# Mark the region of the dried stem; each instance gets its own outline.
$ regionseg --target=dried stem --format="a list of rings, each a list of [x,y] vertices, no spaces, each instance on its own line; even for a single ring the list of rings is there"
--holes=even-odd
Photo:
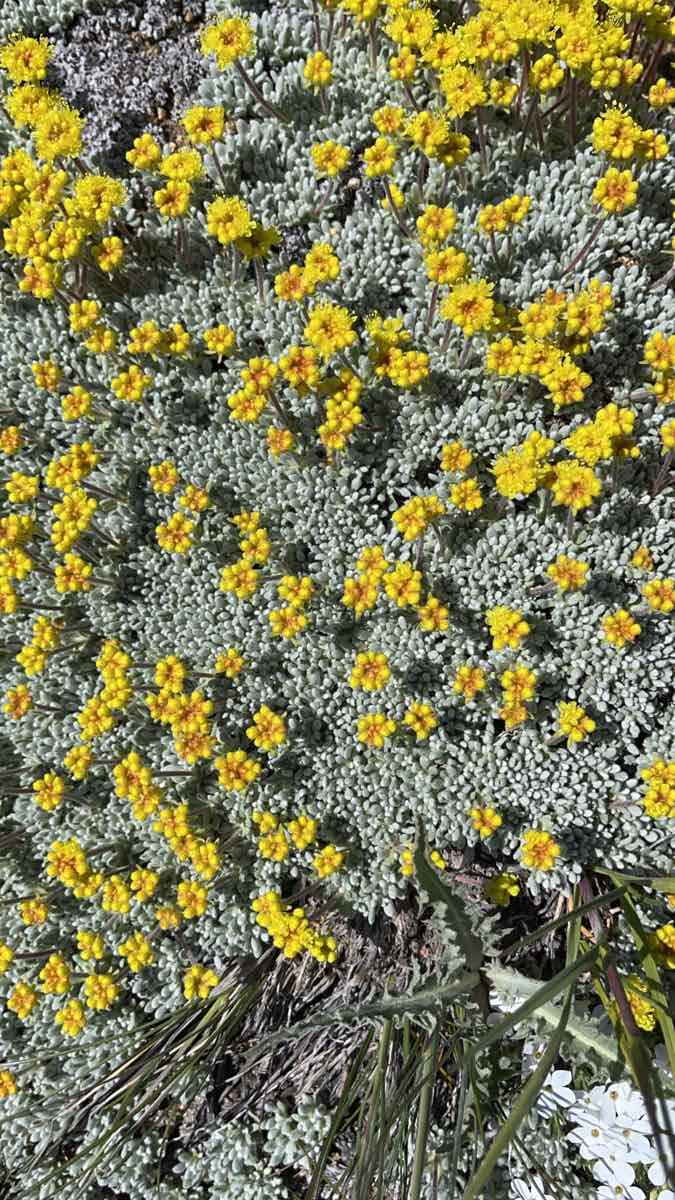
[[[319,10],[317,0],[312,0],[313,21],[315,45],[318,52],[322,49],[322,37]]]
[[[483,108],[479,106],[476,111],[481,171],[483,175],[487,172],[489,164],[488,151],[488,144],[484,118],[484,112]]]
[[[670,469],[675,455],[673,451],[668,451],[665,456],[663,463],[654,481],[652,489],[652,496],[655,497],[663,491],[668,484]]]

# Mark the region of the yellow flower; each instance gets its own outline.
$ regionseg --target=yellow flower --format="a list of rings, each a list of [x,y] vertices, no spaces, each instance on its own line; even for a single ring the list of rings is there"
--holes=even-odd
[[[438,720],[430,705],[419,702],[413,702],[408,709],[403,718],[403,723],[414,732],[417,740],[426,740],[430,734],[438,725]]]
[[[605,617],[602,622],[602,632],[605,639],[618,648],[622,648],[635,640],[641,631],[641,626],[626,609],[620,609]]]
[[[567,737],[569,745],[582,742],[596,727],[596,722],[588,716],[584,709],[575,702],[567,702],[561,701],[559,705],[558,725],[559,731]]]
[[[40,971],[39,976],[41,983],[41,990],[48,995],[61,995],[69,990],[71,978],[70,971],[67,964],[61,955],[57,953],[52,953]]]
[[[485,897],[501,907],[507,907],[512,898],[516,897],[520,892],[518,877],[511,873],[503,873],[486,879],[484,886]]]
[[[473,828],[478,832],[479,836],[482,840],[486,840],[502,825],[503,820],[500,814],[493,808],[489,806],[484,807],[474,806],[469,811]]]
[[[11,1071],[5,1069],[0,1071],[0,1099],[6,1099],[17,1093],[18,1087],[16,1080]]]
[[[396,146],[387,138],[380,135],[373,144],[365,149],[363,156],[366,177],[372,178],[388,174],[393,166],[397,156]]]
[[[133,973],[137,973],[154,962],[154,953],[150,944],[145,936],[139,932],[135,932],[118,945],[118,953],[127,961],[129,968]]]
[[[103,1011],[112,1007],[118,995],[119,989],[112,976],[107,973],[92,973],[86,977],[83,986],[83,991],[87,1007],[97,1011]]]
[[[487,680],[485,672],[482,668],[473,667],[468,664],[462,664],[457,669],[453,685],[453,690],[464,697],[469,702],[473,700],[478,693],[486,687]]]
[[[351,346],[356,339],[356,334],[352,327],[355,319],[353,315],[344,307],[324,301],[310,310],[308,322],[304,330],[304,336],[310,344],[314,346],[324,360],[328,360],[338,352]]]
[[[258,711],[253,715],[252,724],[246,730],[247,737],[261,750],[269,752],[284,744],[286,740],[286,725],[283,717],[273,711],[266,705],[262,705]]]
[[[648,1032],[654,1031],[656,1024],[656,1009],[646,994],[647,985],[638,975],[630,974],[624,982],[626,994],[633,1016],[638,1027]]]
[[[301,813],[296,819],[289,821],[287,828],[295,847],[300,850],[304,850],[315,841],[318,828],[318,823],[315,819]]]
[[[649,548],[645,546],[639,546],[633,554],[630,561],[630,565],[639,570],[650,571],[654,571],[654,560],[651,552]]]
[[[202,335],[205,344],[208,352],[216,354],[219,359],[231,353],[234,348],[236,340],[236,335],[233,329],[227,325],[220,323],[217,325],[206,329]]]
[[[590,565],[562,554],[547,567],[547,574],[563,592],[580,590],[586,583],[586,578]]]
[[[27,83],[40,81],[46,77],[47,67],[53,55],[52,45],[45,38],[22,37],[16,36],[0,48],[0,65],[13,83]]]
[[[536,673],[523,665],[518,665],[503,672],[500,681],[507,700],[520,702],[532,699],[535,695]]]
[[[80,154],[82,147],[82,132],[84,121],[77,112],[65,105],[49,110],[39,117],[35,130],[35,146],[39,157],[49,162],[57,158],[73,158]]]
[[[582,466],[574,462],[563,461],[554,468],[554,478],[552,486],[553,497],[555,505],[565,505],[574,513],[588,507],[600,493],[602,489],[602,483],[590,467]]]
[[[642,593],[650,608],[663,613],[671,613],[675,608],[675,579],[671,578],[650,580],[642,589]]]
[[[133,166],[139,169],[149,169],[156,165],[161,159],[161,148],[155,139],[147,132],[134,139],[132,150],[126,151],[126,160]]]
[[[236,679],[245,667],[245,661],[242,655],[235,648],[231,647],[217,656],[215,664],[215,672],[224,674],[228,679]]]
[[[76,999],[71,999],[62,1007],[56,1011],[54,1019],[61,1029],[64,1034],[69,1037],[77,1037],[86,1024],[86,1019],[84,1009],[82,1003]]]
[[[209,107],[198,105],[187,110],[181,120],[191,143],[197,145],[209,145],[223,137],[225,118],[224,109],[220,106]]]
[[[331,140],[320,143],[316,143],[311,146],[310,152],[314,168],[318,176],[327,176],[334,179],[346,166],[350,157],[350,152],[348,148]]]
[[[427,632],[443,632],[449,628],[449,611],[447,607],[441,604],[437,597],[430,594],[424,604],[418,607],[417,611],[420,627]]]
[[[345,858],[344,852],[338,850],[333,844],[329,844],[322,849],[312,860],[313,866],[320,878],[325,878],[334,873],[340,870]]]
[[[205,999],[219,982],[218,977],[213,970],[198,964],[194,964],[185,971],[183,978],[183,994],[187,1000],[200,999]]]
[[[202,884],[189,880],[178,883],[177,894],[177,901],[185,919],[193,919],[202,915],[206,910],[208,902],[208,889]]]
[[[560,846],[555,841],[551,834],[545,831],[530,829],[523,834],[521,846],[521,858],[524,866],[537,870],[548,871],[553,868],[560,853]]]
[[[236,196],[218,197],[207,205],[206,212],[207,224],[207,231],[213,236],[224,246],[229,245],[238,239],[247,236],[252,232],[254,224],[253,218],[244,202]]]
[[[206,27],[201,33],[201,50],[203,55],[214,54],[219,69],[223,69],[250,55],[254,46],[254,38],[252,26],[242,17],[231,17]]]
[[[443,445],[441,453],[441,470],[447,472],[462,473],[468,468],[473,460],[473,455],[460,441],[454,441]]]
[[[332,63],[329,57],[323,51],[317,51],[308,58],[303,71],[304,78],[307,84],[312,88],[319,89],[327,87],[332,80]]]
[[[372,748],[382,749],[386,741],[395,731],[397,723],[382,713],[367,713],[357,719],[357,735],[358,741]]]
[[[387,657],[382,653],[370,651],[358,653],[350,677],[350,686],[354,689],[361,688],[367,691],[377,691],[384,687],[389,678],[391,673]]]
[[[520,611],[512,609],[506,606],[500,605],[487,611],[486,618],[489,630],[493,640],[493,648],[498,651],[507,648],[517,649],[523,639],[530,631],[530,627]]]
[[[440,308],[441,316],[459,326],[467,337],[471,337],[480,332],[490,329],[494,322],[495,303],[491,296],[495,285],[482,278],[457,284],[442,302]]]
[[[483,499],[478,485],[474,479],[467,479],[456,484],[451,488],[450,495],[451,503],[462,511],[471,512],[481,508],[483,504]]]
[[[251,758],[242,750],[235,750],[213,760],[218,774],[220,786],[229,791],[242,791],[257,778],[261,770],[260,764]]]
[[[634,206],[636,202],[638,190],[638,183],[630,170],[621,171],[612,167],[597,181],[592,194],[593,200],[607,212],[619,214]]]
[[[648,947],[651,953],[668,969],[675,970],[675,925],[669,923],[658,928],[648,935]]]
[[[290,846],[286,832],[282,829],[277,829],[264,835],[258,839],[258,849],[261,856],[265,859],[276,862],[283,862],[288,856],[290,852]]]

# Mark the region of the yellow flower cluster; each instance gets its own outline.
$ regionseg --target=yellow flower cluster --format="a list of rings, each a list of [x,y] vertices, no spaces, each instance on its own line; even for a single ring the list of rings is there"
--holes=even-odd
[[[657,819],[672,818],[675,814],[675,762],[668,762],[663,759],[657,759],[640,773],[647,786],[643,798],[643,806],[648,815]]]
[[[445,506],[437,495],[414,496],[393,513],[393,521],[398,531],[406,541],[413,541],[422,535],[445,510]]]
[[[666,405],[675,401],[675,335],[668,336],[657,329],[647,340],[644,347],[644,360],[650,367],[653,377],[651,388],[659,404]]]
[[[57,714],[70,737],[58,762],[38,761],[16,795],[58,839],[45,842],[44,879],[17,902],[17,920],[26,932],[47,925],[62,893],[94,910],[69,943],[44,953],[25,979],[14,976],[25,948],[0,944],[0,974],[10,973],[7,1007],[22,1022],[62,997],[49,1012],[65,1037],[78,1037],[92,1013],[109,1011],[122,996],[129,976],[155,969],[182,923],[213,919],[223,887],[227,849],[219,807],[201,801],[213,784],[241,841],[236,864],[280,883],[253,901],[254,919],[284,956],[335,962],[337,947],[284,892],[287,872],[311,872],[315,885],[353,866],[350,838],[322,841],[318,818],[303,811],[282,819],[258,793],[281,782],[301,721],[289,693],[263,689],[246,705],[240,692],[263,674],[251,651],[230,646],[196,669],[166,645],[134,658],[97,618],[108,595],[125,600],[121,564],[138,550],[124,522],[143,486],[152,514],[152,568],[188,582],[225,525],[225,562],[212,598],[219,612],[244,620],[238,604],[276,586],[274,607],[261,614],[276,656],[287,650],[325,606],[356,631],[351,665],[334,688],[350,757],[370,769],[373,750],[391,749],[389,761],[448,738],[444,701],[395,696],[405,674],[377,622],[395,621],[411,640],[444,653],[463,619],[450,579],[434,595],[436,549],[519,511],[539,491],[539,519],[566,525],[568,555],[550,547],[537,567],[543,580],[516,580],[497,594],[526,610],[484,599],[475,631],[498,667],[467,639],[449,655],[452,715],[468,725],[484,720],[533,738],[549,691],[534,655],[546,625],[538,605],[521,600],[520,582],[550,610],[585,605],[600,576],[590,540],[572,545],[591,522],[593,502],[616,491],[618,470],[648,470],[650,445],[638,404],[594,401],[594,339],[607,330],[622,290],[594,277],[581,289],[565,282],[611,219],[648,200],[650,167],[669,151],[655,120],[639,123],[626,106],[635,83],[654,112],[672,103],[674,90],[655,74],[660,46],[672,41],[673,19],[663,3],[560,6],[549,0],[484,0],[451,29],[428,4],[399,0],[342,0],[338,7],[364,31],[376,58],[386,38],[391,91],[365,119],[372,131],[352,146],[316,134],[305,164],[320,182],[298,224],[326,231],[294,262],[263,196],[228,186],[225,166],[238,125],[220,105],[193,105],[180,117],[182,143],[166,151],[151,133],[141,132],[126,152],[128,183],[90,169],[82,157],[84,119],[44,83],[53,51],[47,40],[17,36],[0,48],[11,147],[0,160],[2,243],[25,311],[56,313],[60,341],[7,383],[12,423],[0,428],[0,452],[13,460],[1,486],[10,511],[0,517],[0,614],[19,620],[7,643],[28,684],[12,682],[2,711],[30,743],[32,722]],[[342,484],[370,440],[422,430],[425,452],[386,497],[393,528],[382,544],[365,545],[336,597],[322,572],[285,553],[258,510],[236,512],[211,478],[183,475],[182,437],[132,476],[114,438],[165,424],[178,377],[203,381],[203,401],[218,397],[217,419],[251,458],[265,444],[282,487],[286,472],[313,470]],[[513,107],[522,141],[547,139],[541,97],[557,92],[549,113],[565,112],[571,143],[577,142],[578,86],[600,94],[589,142],[602,161],[584,203],[595,224],[589,242],[520,308],[506,300],[539,213],[534,193],[505,195],[489,141]],[[162,255],[192,269],[210,255],[215,289],[224,266],[232,285],[292,328],[288,343],[262,338],[255,320],[236,329],[219,320],[219,303],[198,327],[146,310],[123,300],[136,263],[137,225],[122,210],[144,190]],[[418,307],[366,309],[331,214],[349,206],[353,192],[375,199],[373,230],[395,236],[421,286],[410,293]],[[675,581],[666,571],[636,583],[631,571],[656,572],[651,551],[641,545],[625,567],[642,607],[609,610],[599,624],[596,651],[612,661],[649,626],[675,612]],[[509,439],[488,444],[479,425],[443,427],[434,407],[448,363],[459,391],[473,371],[494,393],[497,413],[520,385],[525,405]],[[69,835],[69,817],[112,779],[115,807],[161,848],[163,865],[142,853],[103,863],[104,847]],[[266,111],[285,121],[243,65],[255,52],[254,26],[243,16],[227,16],[201,31],[201,49]],[[343,66],[333,38],[302,49],[296,76],[328,132]],[[596,723],[572,683],[559,688],[542,724],[546,746],[594,748]],[[650,378],[647,417],[675,400],[675,335],[655,329],[643,345]],[[643,770],[645,813],[656,820],[675,816],[675,764],[659,756]],[[507,806],[464,802],[467,837],[498,844],[513,822]],[[563,851],[551,832],[535,827],[520,833],[521,868],[553,872]],[[176,974],[187,1002],[206,1000],[220,982],[214,968],[193,958]],[[43,703],[43,687],[71,657],[86,664],[75,699]],[[625,985],[637,1024],[653,1029],[655,1013],[641,980],[631,975]],[[485,897],[501,907],[520,893],[519,875],[506,871],[486,880]],[[46,415],[38,437],[13,401],[25,383]],[[413,874],[413,852],[404,830],[385,851],[405,879]],[[668,485],[675,421],[658,430],[663,454],[653,493]],[[667,966],[675,964],[675,932],[666,925],[652,936],[652,949]],[[246,716],[224,735],[221,722],[234,696]],[[493,187],[474,205],[471,187],[480,170]],[[384,692],[383,711],[363,711],[364,693]],[[112,922],[132,919],[122,932],[98,931],[102,913]],[[11,1071],[1,1071],[0,1097],[17,1091]],[[335,626],[316,620],[311,634],[329,638]],[[332,0],[315,9],[320,28]],[[238,531],[232,555],[227,520]]]
[[[285,903],[277,891],[268,891],[253,901],[252,906],[256,921],[270,936],[275,947],[279,949],[286,958],[292,959],[305,952],[320,962],[335,962],[337,955],[337,945],[334,936],[319,933],[311,924],[303,908],[299,907],[291,909],[290,905]]]

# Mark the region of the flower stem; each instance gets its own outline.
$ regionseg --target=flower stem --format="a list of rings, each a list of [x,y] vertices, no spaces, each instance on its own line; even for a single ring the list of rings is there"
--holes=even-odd
[[[666,487],[674,455],[674,451],[668,451],[665,456],[663,463],[654,481],[652,489],[652,496],[655,497]]]
[[[378,45],[376,19],[369,22],[368,30],[370,53],[371,68],[376,69],[378,64]]]
[[[576,142],[577,124],[577,92],[578,86],[577,81],[570,72],[568,76],[568,89],[569,99],[568,122],[568,130],[571,146],[574,147]]]
[[[432,323],[436,308],[439,290],[439,284],[436,284],[433,289],[431,294],[427,316],[425,323],[425,328],[428,332]]]
[[[317,0],[312,0],[313,21],[315,42],[316,50],[319,51],[322,49],[322,38],[320,18]]]
[[[471,351],[472,345],[470,337],[466,339],[457,363],[458,369],[462,369],[466,365]]]
[[[323,195],[317,207],[311,212],[310,216],[314,218],[318,217],[331,198],[334,192],[336,184],[336,178],[332,178],[327,181],[327,185]]]
[[[399,210],[394,201],[389,182],[385,175],[383,177],[383,185],[391,211],[402,233],[409,238],[411,234]]]
[[[486,174],[489,165],[488,152],[488,145],[484,119],[484,112],[483,108],[479,106],[476,111],[479,146],[481,169],[481,174]]]
[[[227,184],[222,165],[217,151],[215,141],[212,146],[212,153],[215,166],[221,183],[224,190],[228,190]]]
[[[675,262],[672,267],[663,275],[660,277],[647,289],[648,291],[661,290],[665,288],[675,276]]]
[[[290,118],[272,103],[266,99],[260,89],[251,78],[243,66],[240,61],[236,61],[235,67],[240,77],[258,103],[272,116],[286,124],[290,124]]]
[[[596,223],[588,239],[581,249],[564,270],[563,273],[563,278],[568,274],[576,267],[582,263],[598,237],[608,215],[603,214]]]
[[[260,304],[264,305],[266,301],[265,290],[265,282],[264,275],[260,261],[258,258],[254,258],[253,262]]]

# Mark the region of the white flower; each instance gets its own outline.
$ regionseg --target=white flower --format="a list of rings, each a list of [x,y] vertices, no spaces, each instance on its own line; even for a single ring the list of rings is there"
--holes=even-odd
[[[592,1168],[594,1177],[599,1183],[615,1189],[620,1188],[627,1189],[634,1185],[635,1179],[635,1173],[632,1166],[627,1161],[614,1151],[608,1149],[601,1159],[594,1163]]]
[[[531,1074],[538,1064],[547,1046],[547,1042],[529,1039],[524,1042],[522,1052],[522,1060],[521,1071],[523,1078],[527,1077]]]
[[[576,1102],[576,1093],[568,1086],[572,1079],[571,1072],[564,1070],[555,1070],[549,1074],[536,1101],[537,1111],[545,1118],[549,1118],[560,1108],[566,1109]]]
[[[511,1181],[511,1196],[512,1200],[553,1200],[549,1193],[545,1191],[544,1185],[539,1176],[533,1175],[528,1182],[521,1178],[516,1178]]]
[[[598,1190],[596,1194],[598,1200],[646,1200],[645,1192],[640,1188],[636,1186],[623,1187],[622,1185],[613,1186],[609,1184],[603,1184]]]
[[[672,1170],[674,1157],[672,1152],[665,1155],[667,1156],[654,1155],[654,1160],[648,1170],[648,1177],[651,1183],[656,1186],[660,1186],[666,1183],[668,1169]]]
[[[598,1086],[582,1097],[568,1111],[569,1120],[576,1126],[567,1137],[573,1143],[579,1146],[581,1156],[588,1161],[600,1159],[606,1162],[639,1163],[652,1163],[654,1156],[653,1146],[642,1130],[649,1128],[641,1098],[626,1084],[615,1084],[606,1089]]]
[[[630,1164],[617,1160],[615,1161],[598,1161],[593,1166],[593,1176],[602,1186],[611,1190],[611,1195],[620,1196],[624,1194],[629,1194],[628,1190],[635,1185],[635,1172]]]
[[[575,1105],[569,1110],[569,1117],[571,1121],[581,1124],[586,1124],[591,1120],[596,1120],[600,1124],[612,1124],[615,1117],[615,1109],[614,1102],[607,1097],[607,1089],[600,1084],[586,1093],[580,1094]]]
[[[628,1125],[632,1130],[645,1133],[649,1132],[650,1127],[643,1098],[627,1081],[611,1084],[607,1089],[607,1095],[615,1104],[618,1123]]]

